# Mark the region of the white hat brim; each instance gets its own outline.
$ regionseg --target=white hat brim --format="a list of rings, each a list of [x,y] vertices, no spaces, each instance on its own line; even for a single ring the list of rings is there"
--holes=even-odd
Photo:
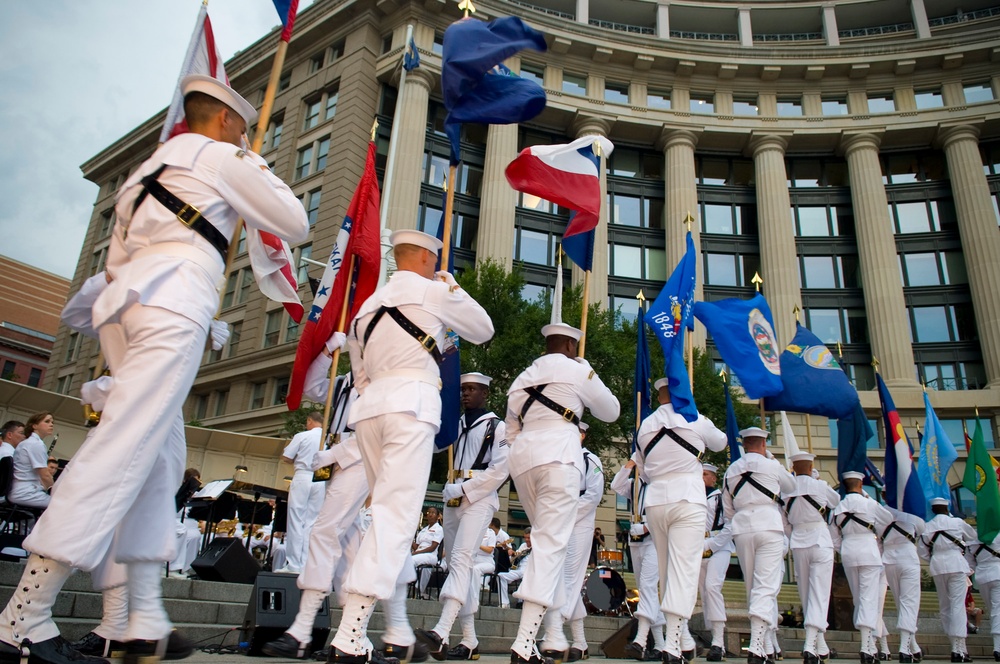
[[[200,92],[218,100],[236,112],[246,121],[247,125],[253,124],[258,118],[257,110],[245,99],[222,81],[210,76],[199,74],[193,74],[184,77],[181,82],[181,89],[184,96],[192,92]]]

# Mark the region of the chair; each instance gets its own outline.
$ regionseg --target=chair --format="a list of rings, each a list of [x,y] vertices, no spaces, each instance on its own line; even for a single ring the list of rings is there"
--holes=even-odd
[[[11,502],[8,495],[13,483],[13,457],[2,457],[0,461],[0,495],[6,500],[0,507],[0,551],[8,547],[22,548],[23,541],[29,532],[29,522],[36,520],[42,511],[17,505]],[[19,557],[0,553],[0,560],[19,561]]]
[[[417,579],[409,584],[408,598],[413,599],[421,599],[419,588],[419,581],[424,573],[430,574],[427,586],[426,585],[427,594],[431,595],[433,591],[437,591],[439,598],[441,589],[447,574],[442,569],[440,564],[417,565],[416,569]]]

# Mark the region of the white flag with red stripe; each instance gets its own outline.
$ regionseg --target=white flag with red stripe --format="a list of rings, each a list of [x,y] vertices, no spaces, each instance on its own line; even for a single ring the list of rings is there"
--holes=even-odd
[[[210,19],[207,12],[207,6],[202,4],[181,70],[171,104],[167,112],[166,120],[159,139],[159,143],[163,143],[173,136],[187,132],[188,128],[184,117],[183,98],[180,82],[184,77],[193,74],[200,74],[214,77],[228,85],[228,80],[220,53],[216,44]]]

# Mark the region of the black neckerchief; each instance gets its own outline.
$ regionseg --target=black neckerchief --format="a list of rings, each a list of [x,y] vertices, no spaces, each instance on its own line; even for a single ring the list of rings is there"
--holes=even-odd
[[[488,412],[485,408],[479,408],[477,409],[469,409],[464,412],[465,424],[465,428],[471,427],[473,423]]]

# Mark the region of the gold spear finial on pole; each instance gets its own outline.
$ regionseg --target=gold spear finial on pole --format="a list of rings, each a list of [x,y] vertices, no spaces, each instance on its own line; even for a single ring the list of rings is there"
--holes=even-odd
[[[722,379],[724,383],[726,382],[727,376],[728,375],[726,371],[724,365],[720,370],[718,374]]]
[[[755,273],[751,280],[755,287],[757,292],[759,293],[761,289],[761,285],[763,284],[763,280],[759,274],[756,270]]]
[[[838,357],[842,359],[842,343],[838,339],[837,343]]]
[[[689,232],[691,231],[691,227],[695,220],[689,210],[683,222],[687,227],[687,231]]]
[[[592,145],[593,152],[599,159],[602,155],[602,150],[600,141],[595,140]]]
[[[371,141],[374,142],[376,137],[376,133],[379,126],[379,122],[378,122],[377,118],[376,118],[373,123],[371,131]]]
[[[795,318],[796,323],[800,323],[800,313],[801,311],[800,307],[796,304],[793,308],[793,314]]]
[[[646,301],[646,298],[641,288],[640,290],[636,296],[636,298],[639,302],[640,309],[644,306],[644,302]]]
[[[878,373],[880,364],[877,358],[878,357],[873,356],[871,363],[871,365],[873,368],[876,374]]]
[[[467,18],[469,17],[470,13],[475,13],[476,9],[473,4],[471,0],[462,0],[459,3],[458,8],[464,12],[464,17]]]

